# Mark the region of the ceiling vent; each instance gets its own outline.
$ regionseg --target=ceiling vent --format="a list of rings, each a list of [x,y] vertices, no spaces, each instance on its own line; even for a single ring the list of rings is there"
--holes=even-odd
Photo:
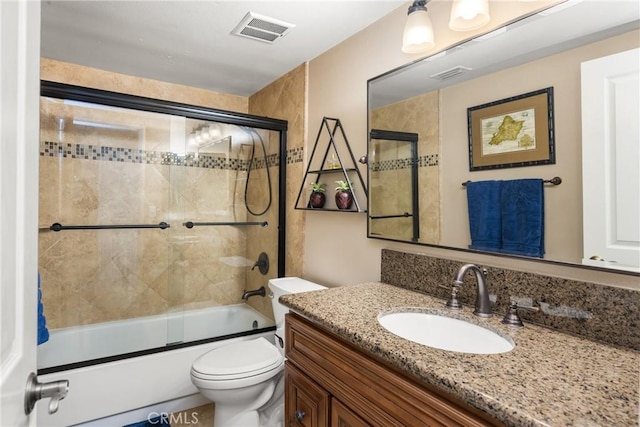
[[[269,43],[273,43],[280,38],[287,34],[289,30],[295,27],[295,25],[272,18],[260,15],[252,12],[248,12],[237,26],[230,32],[233,34]]]
[[[472,69],[467,67],[461,66],[457,66],[447,70],[431,75],[430,77],[434,79],[443,80],[451,78],[470,70]]]

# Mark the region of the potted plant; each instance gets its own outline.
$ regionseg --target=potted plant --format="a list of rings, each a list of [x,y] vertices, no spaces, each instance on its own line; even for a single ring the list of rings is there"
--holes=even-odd
[[[339,209],[350,209],[353,201],[353,196],[351,186],[351,184],[348,180],[346,181],[339,180],[334,182],[337,184],[335,197],[336,205]]]
[[[326,184],[322,183],[312,182],[310,184],[312,188],[312,192],[310,196],[309,203],[309,207],[314,208],[322,208],[326,201],[326,197],[324,193],[325,191]]]

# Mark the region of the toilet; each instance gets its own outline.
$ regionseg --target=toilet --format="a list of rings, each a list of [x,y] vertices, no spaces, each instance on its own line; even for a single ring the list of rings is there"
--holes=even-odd
[[[282,427],[284,423],[284,323],[288,308],[277,302],[281,295],[326,289],[324,286],[296,277],[270,279],[268,284],[276,325],[273,343],[263,337],[244,341],[238,341],[212,350],[199,357],[193,362],[191,370],[191,381],[198,389],[202,395],[215,403],[214,427]]]

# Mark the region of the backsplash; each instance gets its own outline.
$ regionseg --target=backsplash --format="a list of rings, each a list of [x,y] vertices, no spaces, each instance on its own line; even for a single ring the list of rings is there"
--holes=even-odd
[[[492,302],[492,309],[496,316],[504,316],[512,298],[522,305],[540,305],[540,312],[533,313],[522,310],[519,314],[524,321],[611,344],[640,350],[640,292],[632,290],[613,287],[487,266],[489,274],[487,280]],[[449,298],[451,286],[458,270],[463,262],[444,259],[423,255],[383,249],[381,259],[381,281],[390,284],[445,299]],[[476,290],[475,279],[472,274],[467,274],[459,293],[459,298],[466,307],[472,307],[475,301]]]

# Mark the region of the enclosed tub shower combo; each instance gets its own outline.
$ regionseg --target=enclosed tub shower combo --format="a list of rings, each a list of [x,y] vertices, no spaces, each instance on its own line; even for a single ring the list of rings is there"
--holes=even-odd
[[[38,348],[38,373],[42,381],[70,379],[70,390],[56,414],[47,414],[46,405],[38,405],[40,421],[53,426],[75,424],[169,400],[181,399],[196,392],[189,378],[189,368],[198,355],[231,342],[267,337],[272,341],[275,328],[270,300],[254,290],[268,287],[268,280],[284,275],[284,202],[287,125],[285,121],[42,81],[41,114],[39,217],[39,266],[42,308],[39,321],[42,342]]]

